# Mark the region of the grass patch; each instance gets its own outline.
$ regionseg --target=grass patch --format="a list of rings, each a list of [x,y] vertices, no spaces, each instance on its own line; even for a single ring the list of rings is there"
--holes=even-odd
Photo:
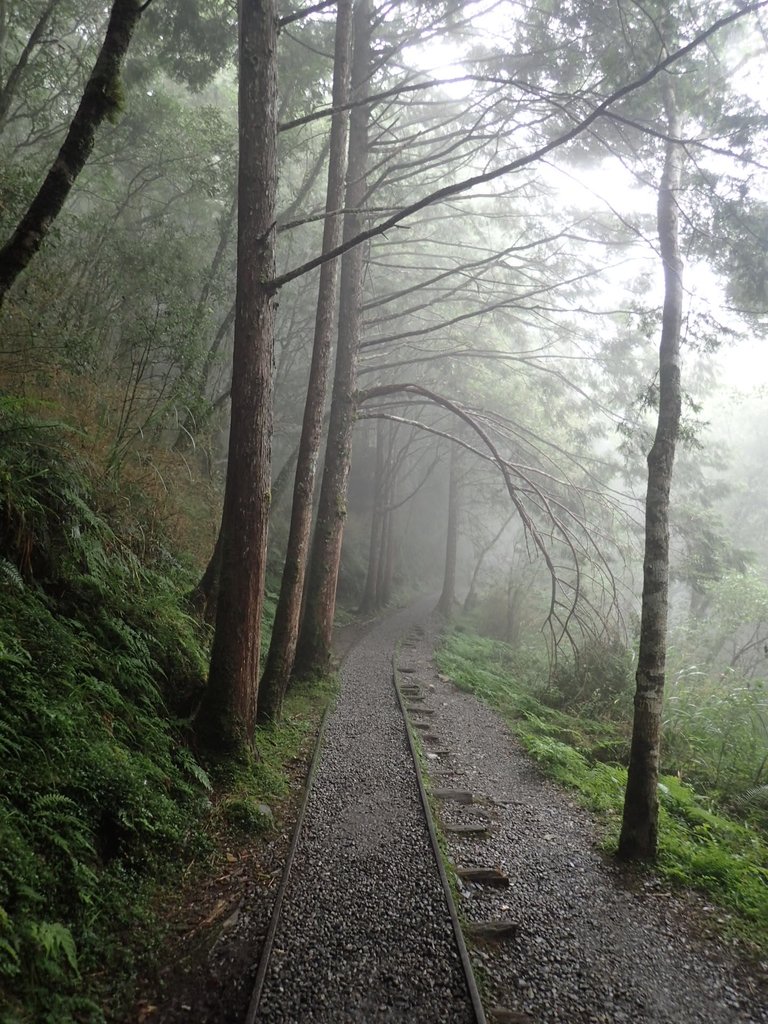
[[[628,724],[552,708],[545,703],[548,685],[542,672],[533,671],[529,659],[521,658],[503,643],[463,632],[445,636],[437,657],[438,666],[462,689],[477,695],[500,713],[527,750],[549,776],[578,793],[583,804],[598,814],[605,825],[605,847],[616,849],[627,772],[619,757],[612,761],[607,752],[626,750]],[[768,950],[768,842],[760,830],[717,813],[708,806],[706,798],[672,776],[662,776],[659,787],[660,805],[660,845],[656,871],[670,881],[700,891],[732,914],[734,930],[763,951]]]

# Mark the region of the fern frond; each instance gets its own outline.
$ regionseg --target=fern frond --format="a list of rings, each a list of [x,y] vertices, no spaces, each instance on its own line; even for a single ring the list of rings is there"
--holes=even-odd
[[[6,558],[0,556],[0,581],[12,587],[18,591],[23,591],[25,588],[25,582],[17,567]]]

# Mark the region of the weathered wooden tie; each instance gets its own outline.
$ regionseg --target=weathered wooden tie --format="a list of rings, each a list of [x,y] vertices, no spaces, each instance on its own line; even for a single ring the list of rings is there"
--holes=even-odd
[[[469,805],[475,801],[476,797],[472,792],[466,790],[446,789],[436,789],[433,794],[436,799],[443,801]]]
[[[497,868],[471,865],[457,869],[457,874],[462,880],[474,883],[500,888],[505,888],[509,886],[509,877]]]
[[[487,824],[481,823],[461,823],[457,824],[444,824],[442,827],[445,832],[461,836],[466,836],[487,837],[489,833]]]
[[[497,941],[514,936],[518,932],[518,922],[493,920],[487,920],[485,921],[470,922],[465,926],[468,932],[475,940],[492,941]]]
[[[488,1012],[489,1016],[488,1019],[495,1024],[535,1024],[534,1020],[527,1014],[521,1011],[512,1010],[499,1006],[491,1008]]]

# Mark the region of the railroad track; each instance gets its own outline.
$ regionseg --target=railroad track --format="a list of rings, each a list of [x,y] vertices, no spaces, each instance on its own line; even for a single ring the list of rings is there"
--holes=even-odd
[[[415,1021],[421,1024],[485,1024],[486,1019],[439,848],[438,838],[399,681],[395,645],[414,620],[401,612],[367,635],[348,655],[342,668],[342,687],[337,703],[326,711],[311,762],[306,787],[262,951],[245,1024],[329,1024]]]

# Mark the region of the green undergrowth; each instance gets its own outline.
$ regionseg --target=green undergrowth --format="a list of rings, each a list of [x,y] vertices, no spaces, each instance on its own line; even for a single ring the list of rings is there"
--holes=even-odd
[[[246,832],[261,832],[270,828],[273,820],[262,810],[264,803],[269,807],[283,800],[290,792],[289,765],[304,753],[311,737],[317,729],[323,713],[339,691],[336,676],[316,677],[295,682],[286,696],[279,724],[270,723],[257,727],[255,741],[255,757],[246,761],[221,763],[212,770],[217,788],[221,790],[221,797],[216,806],[216,816]]]
[[[329,685],[296,690],[288,699],[284,725],[259,730],[257,761],[205,768],[195,753],[190,721],[206,680],[208,629],[188,614],[186,600],[200,570],[171,553],[170,544],[126,513],[127,501],[113,485],[103,488],[100,473],[81,454],[68,428],[36,418],[22,403],[0,396],[0,815],[0,1023],[5,1024],[96,1024],[104,1019],[103,1000],[114,1006],[129,997],[131,982],[163,938],[158,913],[162,887],[175,885],[191,865],[214,864],[216,831],[221,821],[238,830],[269,827],[258,805],[279,799],[287,790],[287,763],[297,754],[317,714],[310,710],[327,699]]]
[[[581,802],[598,814],[605,825],[605,847],[616,849],[626,778],[625,764],[629,723],[585,714],[579,707],[569,711],[549,706],[546,670],[532,671],[530,659],[502,643],[464,632],[445,636],[437,656],[438,666],[461,688],[483,699],[503,716],[527,750],[549,776],[578,792]],[[729,912],[730,927],[764,951],[768,948],[768,844],[762,831],[713,811],[705,798],[673,776],[662,776],[660,783],[660,845],[656,871],[670,881],[700,891]]]
[[[130,975],[134,953],[125,936],[147,927],[153,888],[196,850],[200,841],[195,825],[207,812],[210,780],[185,743],[185,718],[205,680],[206,636],[182,606],[194,577],[189,569],[158,546],[154,560],[140,559],[126,537],[117,533],[96,499],[93,468],[78,453],[66,428],[33,418],[19,402],[0,401],[0,753],[4,769],[0,781],[0,1018],[5,1022],[98,1021],[97,977]]]

